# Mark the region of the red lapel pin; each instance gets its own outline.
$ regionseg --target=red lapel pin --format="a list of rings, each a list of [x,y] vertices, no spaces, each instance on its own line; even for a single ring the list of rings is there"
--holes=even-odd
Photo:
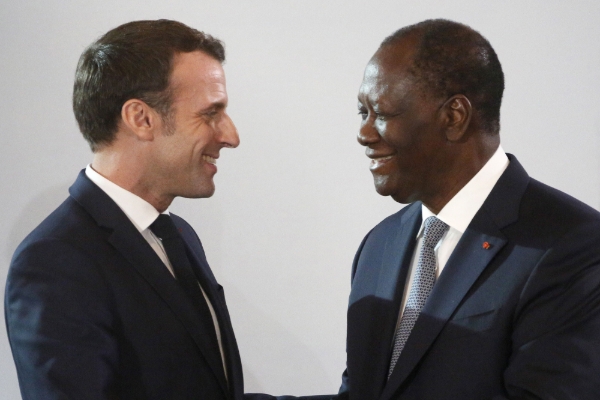
[[[482,247],[483,249],[487,250],[491,248],[491,244],[490,243],[486,241],[487,242],[483,242]]]

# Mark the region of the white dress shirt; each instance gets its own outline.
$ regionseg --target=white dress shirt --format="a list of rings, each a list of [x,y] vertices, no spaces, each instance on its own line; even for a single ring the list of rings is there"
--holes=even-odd
[[[449,230],[442,237],[436,246],[435,251],[437,264],[436,277],[439,277],[452,253],[466,229],[492,190],[498,180],[509,164],[509,160],[500,145],[495,153],[473,178],[450,200],[436,216],[449,226]],[[422,204],[422,223],[417,235],[417,241],[413,255],[400,309],[399,321],[404,309],[413,282],[419,254],[421,249],[424,227],[424,222],[428,217],[436,215]]]
[[[87,177],[109,196],[121,209],[137,229],[162,261],[171,274],[175,277],[174,271],[165,251],[161,241],[149,228],[159,215],[159,212],[149,203],[143,199],[112,182],[98,173],[89,164],[85,171]],[[219,324],[213,307],[204,290],[201,285],[199,285],[203,295],[207,303],[215,327],[216,335],[222,359],[225,375],[227,378],[227,372]],[[164,214],[170,214],[167,209]]]

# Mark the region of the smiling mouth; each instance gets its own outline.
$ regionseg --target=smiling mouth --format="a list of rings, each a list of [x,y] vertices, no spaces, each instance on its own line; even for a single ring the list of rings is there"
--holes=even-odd
[[[372,158],[372,161],[376,162],[389,160],[390,159],[394,156],[393,155],[389,155],[389,156],[380,157]]]
[[[391,156],[388,156],[372,158],[371,161],[370,169],[372,170],[376,169],[394,157],[394,155],[389,155]]]
[[[211,164],[216,165],[216,159],[210,156],[206,155],[202,155],[202,159],[207,162]]]

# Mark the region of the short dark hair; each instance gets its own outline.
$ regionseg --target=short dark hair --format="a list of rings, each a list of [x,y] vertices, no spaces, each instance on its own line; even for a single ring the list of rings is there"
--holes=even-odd
[[[81,132],[94,152],[113,141],[117,130],[122,107],[126,101],[133,98],[140,99],[159,112],[162,118],[168,118],[172,101],[169,80],[173,66],[174,54],[202,51],[222,63],[225,59],[225,52],[223,44],[220,40],[176,21],[162,19],[130,22],[109,31],[86,49],[81,56],[76,70],[73,97],[73,110]]]
[[[471,101],[474,111],[478,114],[481,127],[486,133],[497,134],[500,128],[500,109],[504,87],[504,75],[496,53],[490,44],[480,33],[465,25],[448,20],[436,19],[422,22],[402,28],[384,40],[379,48],[396,43],[408,36],[416,35],[417,43],[411,71],[418,83],[435,95],[447,98],[457,94],[463,94]]]

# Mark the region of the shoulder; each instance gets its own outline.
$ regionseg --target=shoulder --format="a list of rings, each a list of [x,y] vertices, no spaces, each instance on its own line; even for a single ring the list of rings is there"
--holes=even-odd
[[[523,168],[513,155],[509,154],[510,162],[509,166],[496,185],[490,196],[495,198],[491,205],[501,208],[507,202],[506,209],[518,204],[518,220],[525,220],[537,226],[541,229],[553,229],[565,233],[580,226],[590,224],[594,225],[600,222],[600,212],[570,195],[528,176]],[[488,206],[488,212],[493,212],[492,207]]]
[[[531,178],[514,156],[509,155],[510,164],[500,178],[487,198],[471,224],[471,228],[478,228],[473,224],[477,222],[492,220],[508,239],[526,248],[547,249],[553,247],[560,239],[587,226],[596,226],[600,220],[600,213],[589,206],[569,195]]]
[[[541,237],[547,237],[556,239],[573,235],[582,235],[584,231],[593,238],[600,238],[600,213],[592,207],[557,189],[553,188],[532,178],[523,195],[519,210],[519,219],[531,226],[535,234]]]
[[[586,298],[597,297],[600,292],[600,213],[596,210],[571,196],[536,180],[531,179],[523,195],[519,208],[519,218],[517,222],[503,230],[511,242],[515,254],[535,251],[540,255],[530,260],[535,262],[532,266],[531,274],[521,296],[523,300],[553,297],[561,300],[567,305],[574,301],[586,302]]]
[[[16,249],[12,258],[7,281],[7,287],[19,277],[26,280],[32,276],[43,277],[48,282],[65,278],[96,280],[100,278],[99,265],[101,259],[112,254],[109,240],[112,230],[99,226],[80,204],[70,196],[56,209],[41,222],[30,234],[26,236]]]
[[[94,233],[93,225],[96,225],[94,221],[76,201],[69,197],[57,208],[51,213],[35,228],[26,236],[17,248],[15,254],[31,247],[40,242],[57,241],[75,243],[82,240],[86,240],[86,237]]]
[[[536,180],[532,178],[528,187],[524,195],[524,203],[532,209],[544,210],[549,215],[553,215],[557,217],[563,215],[567,215],[573,218],[580,219],[600,219],[600,212],[577,199],[561,191]]]

